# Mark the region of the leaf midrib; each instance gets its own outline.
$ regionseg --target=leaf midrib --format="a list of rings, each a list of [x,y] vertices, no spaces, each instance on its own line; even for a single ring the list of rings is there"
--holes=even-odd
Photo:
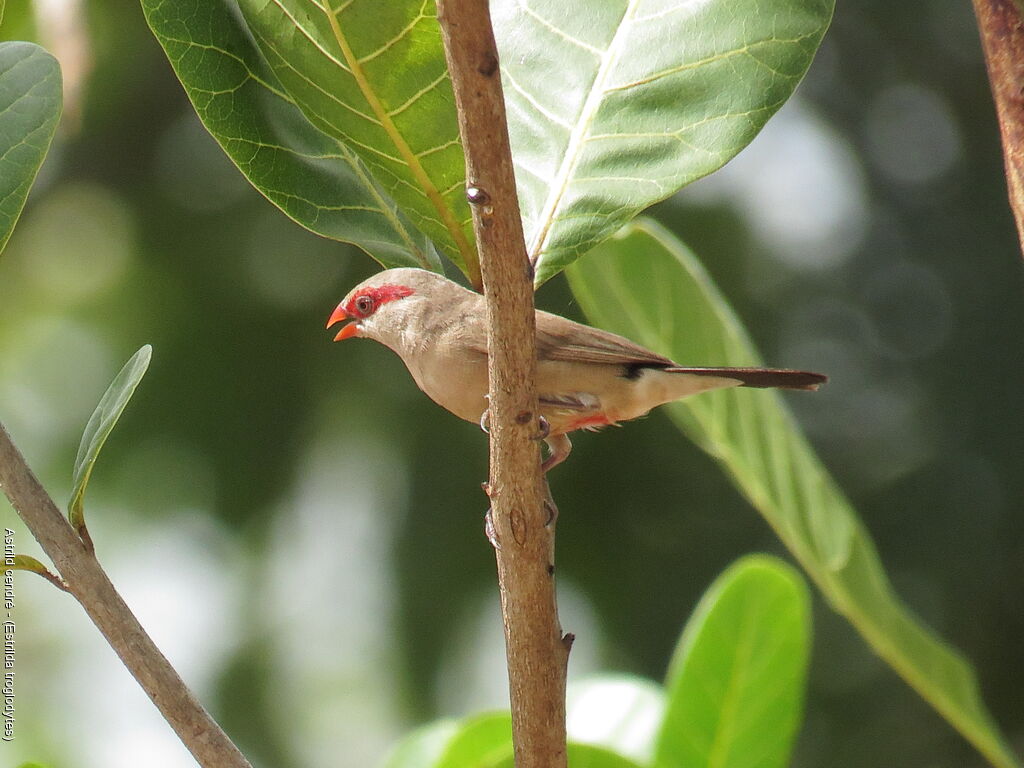
[[[752,618],[753,611],[745,604],[743,612],[746,618],[740,626],[740,633],[735,646],[736,650],[731,667],[729,682],[719,709],[721,714],[716,725],[714,737],[708,757],[708,768],[725,768],[731,750],[732,738],[736,729],[736,713],[742,688],[746,678],[753,650],[753,630],[755,622]],[[749,605],[749,597],[745,597],[744,603]]]
[[[569,140],[561,165],[549,189],[549,194],[538,220],[539,228],[528,249],[532,263],[536,266],[546,245],[554,219],[554,215],[560,204],[585,143],[592,120],[603,100],[604,84],[618,60],[619,51],[627,24],[639,6],[640,0],[629,0],[628,5],[605,52],[578,119],[570,133]]]
[[[463,261],[470,281],[475,285],[480,285],[479,265],[476,252],[458,224],[451,209],[446,205],[441,194],[428,175],[417,157],[395,124],[392,117],[384,107],[366,75],[361,62],[354,54],[337,18],[344,6],[336,12],[314,0],[314,5],[325,15],[350,71],[364,97],[423,192],[440,216],[442,222],[451,235]]]

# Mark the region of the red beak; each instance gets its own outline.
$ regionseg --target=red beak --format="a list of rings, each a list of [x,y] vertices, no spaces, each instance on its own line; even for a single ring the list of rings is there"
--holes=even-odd
[[[342,304],[339,304],[330,317],[325,328],[329,329],[337,323],[351,318]],[[339,333],[335,336],[334,341],[339,341],[353,337],[358,335],[359,328],[357,322],[351,322],[343,327]]]

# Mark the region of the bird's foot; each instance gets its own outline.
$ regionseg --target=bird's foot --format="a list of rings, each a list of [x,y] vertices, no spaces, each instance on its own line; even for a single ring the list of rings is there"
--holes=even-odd
[[[542,415],[538,417],[538,433],[534,439],[539,440],[546,440],[550,433],[550,425],[546,418]]]
[[[489,435],[489,423],[490,415],[489,408],[482,413],[479,421],[479,425],[481,429],[484,433]]]
[[[566,434],[560,434],[558,435],[545,437],[544,439],[549,449],[549,455],[542,463],[541,467],[542,473],[546,473],[566,459],[571,451],[572,445],[570,440]]]
[[[484,526],[485,535],[495,550],[501,550],[501,546],[498,540],[492,514],[492,510],[490,507],[485,511]]]
[[[552,500],[549,498],[544,500],[544,506],[548,516],[544,527],[550,527],[556,522],[559,513],[557,507]]]

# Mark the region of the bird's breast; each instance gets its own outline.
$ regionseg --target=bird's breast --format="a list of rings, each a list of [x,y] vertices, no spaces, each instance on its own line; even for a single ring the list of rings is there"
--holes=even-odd
[[[486,395],[488,390],[487,367],[486,356],[466,352],[465,348],[441,339],[432,345],[432,349],[412,361],[407,361],[410,372],[419,388],[436,403],[455,415],[470,422],[478,422],[487,407]]]

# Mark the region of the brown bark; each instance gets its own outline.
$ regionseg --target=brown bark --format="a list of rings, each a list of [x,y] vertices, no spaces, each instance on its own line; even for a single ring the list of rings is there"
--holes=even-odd
[[[526,253],[512,163],[498,61],[487,0],[438,0],[439,17],[458,110],[461,136],[466,155],[467,195],[471,203],[488,313],[491,461],[489,486],[508,665],[516,768],[561,768],[566,766],[565,685],[570,636],[563,637],[557,615],[554,576],[554,507],[540,471],[538,405],[535,385],[536,363],[532,269]]]
[[[41,485],[11,440],[4,427],[0,424],[0,487],[61,575],[69,592],[75,597],[128,669],[154,703],[202,768],[251,768],[249,763],[197,700],[142,627],[111,583],[93,553],[78,536]]]
[[[1014,0],[973,0],[999,123],[1004,153],[1004,161],[1010,203],[1017,225],[1019,242],[1024,253],[1024,31],[1021,3]]]

